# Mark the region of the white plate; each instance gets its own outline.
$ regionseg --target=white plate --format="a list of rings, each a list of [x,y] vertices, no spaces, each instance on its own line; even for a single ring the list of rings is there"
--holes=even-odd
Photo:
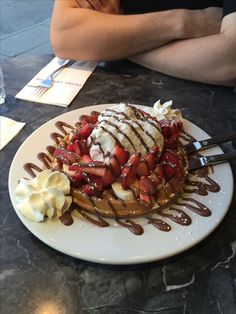
[[[221,189],[219,193],[210,193],[204,197],[194,194],[189,196],[196,199],[211,209],[212,215],[205,218],[185,209],[192,219],[192,224],[188,226],[181,226],[167,219],[166,220],[172,227],[171,232],[163,232],[148,224],[146,219],[141,219],[134,220],[142,224],[144,230],[144,234],[140,236],[134,235],[127,229],[118,225],[111,221],[111,226],[104,228],[99,227],[75,217],[74,222],[71,226],[65,226],[59,221],[49,221],[42,223],[37,223],[31,222],[26,219],[18,212],[14,195],[15,188],[19,179],[26,176],[23,166],[27,161],[41,165],[37,158],[38,153],[45,150],[46,146],[53,144],[50,134],[54,131],[58,131],[55,126],[56,121],[62,120],[71,124],[75,123],[81,114],[88,114],[93,110],[100,111],[115,104],[105,104],[103,105],[93,106],[75,110],[62,115],[47,122],[30,135],[20,147],[15,156],[10,169],[9,178],[9,188],[11,200],[17,215],[28,230],[44,243],[57,250],[71,256],[93,262],[108,264],[133,264],[153,261],[169,257],[181,252],[197,244],[207,236],[217,227],[224,217],[230,205],[233,192],[233,178],[231,169],[228,163],[221,164],[214,167],[214,173],[210,176],[220,185]],[[185,130],[199,140],[209,137],[205,132],[190,122],[185,120]],[[223,153],[219,147],[215,147],[203,152],[206,154],[212,154]]]

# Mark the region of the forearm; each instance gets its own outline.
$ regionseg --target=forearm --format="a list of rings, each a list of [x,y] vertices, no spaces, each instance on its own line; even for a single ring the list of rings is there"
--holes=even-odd
[[[180,37],[181,30],[179,24],[175,23],[176,15],[174,11],[159,13],[158,20],[155,13],[128,16],[122,15],[112,15],[85,9],[67,9],[60,18],[56,15],[60,13],[55,10],[52,25],[51,37],[54,48],[60,55],[76,59],[89,60],[109,60],[122,58],[140,52],[157,47]],[[54,21],[60,19],[60,24],[55,25]]]
[[[56,0],[53,14],[51,30],[51,38],[52,44],[57,55],[65,58],[69,58],[85,60],[110,60],[123,58],[138,53],[158,47],[177,39],[202,36],[202,29],[195,32],[194,22],[202,22],[200,11],[196,12],[184,10],[175,10],[136,15],[114,15],[106,14],[92,10],[78,8],[73,0]]]
[[[201,38],[184,40],[178,41],[139,55],[132,57],[131,60],[137,63],[160,72],[173,76],[185,79],[220,85],[235,86],[236,84],[236,30],[236,13],[234,13],[224,19],[222,26],[221,33],[216,35],[209,36]]]

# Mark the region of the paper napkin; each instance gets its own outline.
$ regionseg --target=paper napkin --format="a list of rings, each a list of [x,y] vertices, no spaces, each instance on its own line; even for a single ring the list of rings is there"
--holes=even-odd
[[[52,72],[66,61],[55,57],[52,61],[43,68],[22,90],[15,96],[16,98],[30,101],[35,102],[66,107],[71,103],[74,98],[83,86],[95,68],[98,62],[89,62],[77,61],[69,67],[63,68],[54,78],[54,83],[52,87],[44,93],[41,97],[36,95],[35,96],[36,87],[42,79],[44,79]]]
[[[25,123],[18,122],[11,119],[7,118],[3,116],[0,116],[0,150],[8,144],[20,131],[25,125]]]

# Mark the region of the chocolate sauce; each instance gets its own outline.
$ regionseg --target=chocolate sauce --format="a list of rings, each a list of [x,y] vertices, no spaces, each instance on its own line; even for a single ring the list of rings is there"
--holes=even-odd
[[[72,225],[74,221],[70,210],[69,210],[64,213],[63,214],[60,218],[59,216],[60,221],[65,225],[68,226]]]
[[[171,226],[164,221],[160,219],[154,218],[148,218],[148,223],[151,224],[158,229],[165,232],[169,232],[171,230]]]
[[[142,235],[144,231],[141,225],[140,225],[129,219],[124,222],[118,219],[116,219],[116,222],[120,225],[128,229],[133,233],[136,235]]]
[[[158,215],[169,219],[180,225],[187,226],[191,224],[191,218],[184,210],[174,207],[176,206],[180,206],[188,208],[201,216],[207,217],[211,215],[211,210],[207,207],[195,199],[181,196],[176,202],[172,204],[170,208],[156,211]],[[199,178],[204,178],[206,182],[191,179],[191,175],[190,174],[186,181],[186,185],[194,188],[192,189],[185,186],[185,193],[194,193],[200,195],[206,195],[210,192],[216,193],[220,190],[220,186],[212,179],[208,175],[208,168],[201,168],[192,173]],[[141,235],[144,231],[142,226],[129,219],[125,221],[118,219],[116,211],[112,204],[108,198],[108,203],[111,210],[113,211],[116,222],[120,225],[126,228],[136,235]],[[76,210],[88,221],[100,227],[106,227],[110,224],[99,216],[101,215],[96,211],[96,207],[93,198],[87,195],[87,198],[93,208],[95,208],[97,219],[93,218],[82,209],[76,206]],[[67,129],[76,130],[73,126],[62,121],[56,122],[56,127],[60,130],[62,134],[55,132],[51,134],[51,137],[56,144],[63,147],[64,138],[67,133]],[[123,122],[129,125],[136,137],[138,137],[141,143],[148,152],[148,147],[137,131],[135,129],[128,121],[128,116],[122,112],[117,112],[111,109],[106,109],[102,115],[104,117],[111,117],[111,113],[117,115],[112,117],[120,121],[119,115],[125,118]],[[61,161],[58,161],[46,154],[42,152],[37,156],[45,168],[53,168],[54,171],[58,167],[58,171],[61,167]],[[160,230],[166,232],[171,231],[171,226],[163,220],[148,216],[148,223]],[[159,125],[153,120],[146,120],[146,115],[141,111],[129,105],[137,119],[146,121],[159,130]],[[43,169],[32,163],[26,163],[24,166],[25,171],[32,177],[36,176],[35,172],[41,172]],[[63,224],[68,226],[73,223],[72,210],[70,209],[63,214],[60,218],[60,220]],[[107,120],[102,120],[107,124],[111,125],[117,132],[123,134],[130,143],[133,148],[135,148],[130,138],[125,134],[114,124]],[[191,135],[181,130],[180,137],[187,142],[191,142],[195,140]],[[118,139],[113,133],[102,126],[104,132],[109,133],[114,139],[117,144],[121,145]],[[149,132],[144,130],[139,122],[135,123],[155,142],[155,140]],[[47,150],[52,157],[55,150],[55,146],[48,146]],[[91,145],[99,145],[100,150],[104,156],[100,143],[96,142],[94,138],[91,138]],[[172,162],[167,162],[165,163],[171,166]],[[91,163],[90,167],[93,167],[93,163]],[[124,207],[126,202],[122,202]],[[97,115],[97,111],[93,114]],[[154,210],[152,214],[156,214]]]
[[[189,215],[188,215],[182,210],[172,207],[170,207],[167,213],[165,210],[158,212],[159,215],[165,217],[166,217],[177,223],[181,225],[186,226],[190,225],[192,221]],[[173,205],[174,207],[174,204]]]
[[[88,221],[100,227],[108,227],[109,225],[109,223],[101,218],[102,217],[98,217],[97,216],[98,220],[96,220],[92,218],[84,212],[81,208],[78,207],[76,208],[79,213]]]

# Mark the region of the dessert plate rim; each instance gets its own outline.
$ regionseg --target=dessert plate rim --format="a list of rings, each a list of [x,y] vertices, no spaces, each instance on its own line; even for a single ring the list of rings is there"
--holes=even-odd
[[[221,222],[229,209],[233,194],[233,177],[231,168],[229,163],[220,164],[213,167],[214,172],[210,175],[221,187],[220,193],[209,193],[208,196],[202,197],[198,195],[193,197],[213,210],[211,217],[202,217],[186,209],[185,210],[193,220],[191,226],[181,226],[167,219],[172,228],[171,232],[162,232],[146,222],[145,218],[140,218],[134,219],[144,227],[144,234],[140,236],[132,234],[129,230],[118,225],[113,220],[109,220],[111,227],[101,228],[96,226],[77,217],[74,218],[74,223],[70,226],[64,226],[59,220],[53,221],[47,221],[43,223],[36,223],[28,220],[19,213],[14,195],[18,180],[22,177],[27,177],[26,173],[23,168],[24,163],[31,162],[41,165],[36,156],[41,151],[45,151],[46,146],[54,144],[49,134],[54,131],[58,131],[55,126],[56,121],[62,120],[71,124],[75,123],[80,115],[84,114],[88,114],[93,110],[101,111],[106,108],[117,105],[115,102],[108,104],[103,104],[76,109],[60,115],[52,119],[45,123],[28,136],[19,148],[15,155],[10,168],[8,184],[11,201],[17,215],[26,228],[35,236],[44,243],[56,250],[67,255],[84,260],[104,264],[124,265],[127,264],[136,264],[160,260],[180,253],[192,247],[207,237]],[[210,136],[207,133],[194,124],[189,121],[184,119],[184,124],[187,131],[197,139],[200,140]],[[205,150],[202,154],[206,155],[222,153],[222,149],[218,146]],[[28,156],[28,151],[35,151],[35,154]],[[135,106],[146,108],[151,107],[139,106],[135,104]]]

